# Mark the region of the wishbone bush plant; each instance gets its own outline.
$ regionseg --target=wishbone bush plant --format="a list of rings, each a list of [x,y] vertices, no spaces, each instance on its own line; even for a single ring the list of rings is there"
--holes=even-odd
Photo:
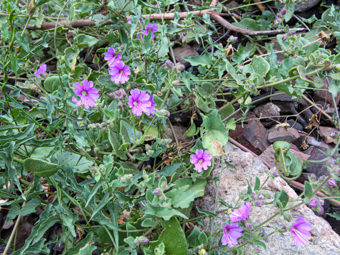
[[[161,0],[155,8],[152,1],[142,4],[137,1],[108,1],[100,5],[91,1],[71,1],[31,1],[28,9],[13,1],[2,1],[0,18],[1,36],[1,91],[0,162],[1,206],[8,209],[6,224],[12,221],[16,222],[11,235],[6,238],[6,254],[10,248],[16,249],[14,254],[49,254],[55,244],[63,244],[63,254],[89,254],[93,252],[119,254],[216,254],[218,248],[224,247],[225,252],[239,251],[248,243],[265,246],[260,228],[274,217],[281,214],[289,220],[288,211],[302,204],[309,204],[320,210],[321,206],[315,194],[327,184],[331,186],[328,194],[339,194],[334,182],[339,180],[338,173],[333,170],[329,178],[306,181],[304,193],[295,201],[290,201],[284,190],[272,199],[279,211],[264,222],[251,224],[248,216],[253,206],[259,206],[258,198],[265,183],[261,184],[257,178],[254,187],[249,186],[248,193],[240,196],[241,203],[232,206],[225,201],[230,219],[218,233],[209,233],[197,227],[187,228],[195,198],[202,196],[216,156],[223,155],[228,139],[228,130],[235,128],[235,119],[229,117],[234,111],[233,103],[239,101],[245,112],[250,109],[249,98],[261,88],[272,87],[298,97],[310,87],[318,89],[322,78],[331,76],[330,91],[334,96],[339,92],[338,73],[340,57],[325,49],[318,38],[292,34],[278,35],[277,39],[286,59],[278,66],[272,42],[264,46],[271,55],[263,56],[254,55],[258,43],[254,40],[239,46],[230,60],[226,59],[224,46],[213,42],[210,35],[215,28],[208,15],[201,17],[188,16],[182,27],[176,14],[174,23],[167,21],[151,21],[142,17],[143,13],[164,12],[167,4]],[[190,32],[199,18],[205,29],[196,31],[190,39],[215,49],[185,60],[198,70],[197,75],[185,70],[184,64],[173,62],[172,39],[180,32]],[[267,177],[297,178],[302,172],[302,163],[289,153],[285,143],[275,145],[278,173]],[[179,111],[189,112],[197,121],[192,120],[185,135],[194,139],[184,147],[178,140],[169,119],[170,114]],[[38,29],[45,19],[60,23],[63,16],[73,20],[92,16],[96,21],[96,27],[67,28],[57,25],[51,30]],[[301,216],[289,228],[296,245],[304,245],[310,242],[312,225]],[[22,247],[16,247],[14,237],[24,216],[37,212],[40,207],[39,217]],[[59,224],[63,231],[52,240],[47,238],[50,229]],[[225,88],[231,88],[233,99],[228,102],[225,98]],[[168,139],[164,132],[169,129],[174,133],[175,141]],[[200,211],[203,217],[215,217],[215,212]],[[323,22],[333,30],[332,23],[325,15]],[[175,8],[187,4],[171,1]],[[277,227],[270,235],[284,230]],[[217,239],[220,247],[212,247]],[[112,25],[102,26],[110,19]]]

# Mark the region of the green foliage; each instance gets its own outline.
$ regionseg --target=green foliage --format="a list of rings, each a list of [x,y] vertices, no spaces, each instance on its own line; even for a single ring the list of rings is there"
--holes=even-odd
[[[155,247],[160,244],[163,243],[165,247],[164,249],[166,254],[173,255],[184,255],[188,254],[188,245],[183,231],[176,217],[174,217],[169,220],[164,222],[164,229],[161,234],[158,240],[154,242],[150,243],[151,247]]]
[[[120,254],[195,254],[209,248],[209,254],[217,253],[215,244],[221,233],[203,231],[201,218],[209,217],[213,220],[221,213],[214,209],[204,210],[194,206],[194,200],[203,195],[214,164],[214,157],[210,169],[198,174],[189,159],[196,149],[204,149],[215,157],[224,155],[230,129],[235,129],[239,120],[230,117],[237,111],[244,111],[243,120],[252,106],[251,97],[264,88],[274,88],[300,98],[306,91],[324,89],[324,79],[329,81],[328,90],[335,98],[340,91],[339,80],[340,50],[339,7],[331,6],[325,9],[320,20],[314,16],[304,20],[311,28],[311,32],[279,34],[275,37],[266,35],[247,37],[238,34],[241,38],[234,43],[220,34],[220,28],[207,13],[201,16],[190,14],[185,18],[180,18],[179,11],[208,9],[211,1],[202,1],[201,7],[178,0],[162,1],[88,1],[50,1],[42,0],[28,1],[27,6],[6,0],[0,3],[0,88],[0,162],[1,206],[9,207],[5,224],[37,212],[31,233],[20,249],[6,237],[2,241],[17,248],[13,254],[50,254],[53,243],[64,243],[63,254],[90,254],[94,252]],[[291,20],[296,5],[286,0],[286,12],[281,23],[274,25],[275,14],[268,11],[243,16],[235,25],[242,28],[257,30],[287,29],[285,22]],[[289,151],[290,145],[284,142],[275,142],[274,146],[276,162],[280,175],[288,180],[299,178],[302,170],[302,161]],[[116,83],[111,80],[110,66],[105,59],[105,54],[111,46],[122,56],[121,60],[131,69],[127,83]],[[141,116],[133,114],[128,98],[132,89],[138,88],[153,98],[157,110],[149,115],[144,112]],[[183,58],[191,67],[179,71],[179,65],[165,61],[173,61],[173,48],[180,44],[198,45],[203,51],[199,56]],[[89,92],[76,93],[74,87],[85,79],[94,83],[93,89],[98,89],[99,98],[88,108],[76,105],[75,101]],[[247,194],[242,194],[239,198],[254,202],[254,196],[262,196],[264,183],[256,176],[254,185],[248,184]],[[177,123],[187,123],[182,116],[190,116],[184,135],[192,142],[184,143],[176,130],[172,141],[167,134]],[[274,203],[285,218],[289,200],[287,193],[282,191],[274,196]],[[259,233],[248,229],[243,240],[265,248]],[[174,20],[146,18],[141,15],[174,12]],[[311,181],[305,183],[305,202],[311,198],[317,185]],[[43,62],[47,67],[47,72],[38,77],[35,73]],[[157,25],[158,29],[152,33],[144,30],[147,25]],[[240,12],[252,10],[252,5],[239,5]],[[229,210],[240,206],[220,200]],[[320,38],[321,31],[330,35],[329,41]],[[215,10],[223,12],[221,0]],[[127,95],[116,95],[121,88]],[[336,45],[330,50],[327,41]],[[67,21],[77,21],[72,24],[64,25]],[[285,57],[280,64],[278,55]],[[233,48],[233,53],[228,56],[227,51]],[[57,233],[51,238],[50,231]],[[210,181],[220,180],[217,176]]]
[[[26,158],[23,164],[23,165],[26,170],[30,172],[32,172],[40,176],[44,177],[48,177],[54,174],[58,171],[59,167],[57,164],[55,164],[45,161],[38,159],[30,158]]]

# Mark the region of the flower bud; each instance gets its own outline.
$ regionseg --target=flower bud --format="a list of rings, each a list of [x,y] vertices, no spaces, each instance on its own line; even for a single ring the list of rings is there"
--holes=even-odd
[[[238,39],[239,38],[235,36],[231,36],[228,38],[228,42],[233,43],[235,43]]]
[[[199,255],[208,255],[207,251],[203,248],[199,250]]]
[[[333,186],[333,187],[336,186],[336,183],[334,179],[330,179],[328,182],[328,185]]]
[[[154,195],[158,195],[160,193],[160,189],[159,188],[155,188],[157,189],[154,189],[153,193]]]

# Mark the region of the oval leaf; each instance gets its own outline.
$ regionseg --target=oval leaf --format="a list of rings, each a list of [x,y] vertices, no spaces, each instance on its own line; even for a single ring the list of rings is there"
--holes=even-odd
[[[40,159],[30,158],[29,158],[24,161],[24,167],[27,171],[32,172],[42,177],[48,177],[54,174],[58,171],[59,167],[57,164],[51,163]]]

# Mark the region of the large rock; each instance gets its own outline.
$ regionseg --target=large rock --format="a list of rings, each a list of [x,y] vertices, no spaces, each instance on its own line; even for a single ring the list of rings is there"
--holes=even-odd
[[[285,227],[289,230],[283,234],[277,233],[262,241],[266,244],[267,249],[258,246],[250,245],[246,245],[243,250],[244,254],[259,254],[264,255],[281,254],[290,255],[296,254],[321,255],[330,255],[339,254],[340,248],[340,238],[332,229],[328,222],[314,214],[314,212],[305,205],[302,205],[289,212],[292,217],[290,222],[285,221],[282,216],[276,217],[263,226],[264,235],[267,235],[273,231],[275,226]],[[219,213],[214,222],[210,222],[208,218],[203,219],[206,226],[205,229],[211,233],[222,233],[222,229],[228,218],[226,208],[217,201],[221,199],[230,204],[235,205],[238,200],[240,193],[247,193],[248,182],[253,186],[255,181],[255,177],[258,176],[262,184],[267,177],[266,171],[268,170],[265,166],[259,159],[254,157],[249,153],[244,152],[229,143],[226,150],[226,155],[219,158],[215,158],[215,167],[211,174],[211,178],[220,177],[220,184],[213,182],[208,183],[205,192],[205,196],[196,201],[196,205],[202,209],[212,211],[225,211],[225,213]],[[311,233],[313,237],[312,243],[305,246],[295,246],[291,235],[289,229],[298,216],[304,216],[313,226]],[[277,178],[268,180],[263,189],[266,194],[265,198],[260,198],[265,202],[269,202],[273,199],[275,192],[280,192],[283,188],[292,200],[298,197],[294,190],[281,178]],[[271,205],[256,206],[254,204],[249,217],[254,226],[259,224],[278,212],[278,208]],[[234,168],[226,167],[225,160],[236,167]],[[223,251],[227,251],[229,247],[225,247]]]

